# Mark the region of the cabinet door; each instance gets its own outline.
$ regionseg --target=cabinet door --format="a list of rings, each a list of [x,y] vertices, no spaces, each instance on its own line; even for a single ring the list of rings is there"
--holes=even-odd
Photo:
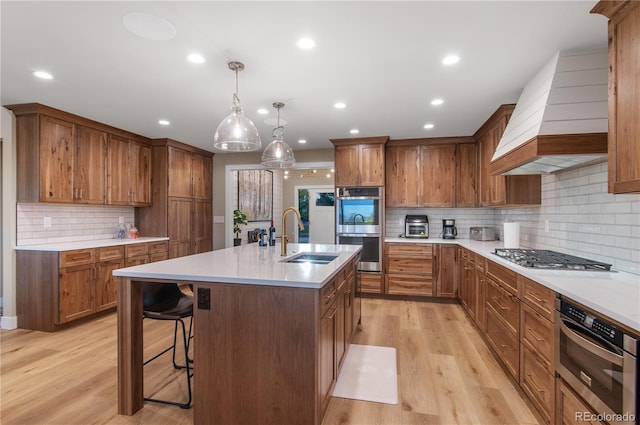
[[[335,146],[335,186],[359,186],[359,175],[358,171],[359,161],[358,145],[347,145],[345,146]]]
[[[195,199],[201,199],[208,200],[212,199],[212,160],[210,157],[194,153],[192,156],[192,169],[193,191],[193,195]]]
[[[212,250],[212,202],[208,200],[206,201],[194,201],[194,214],[193,225],[194,233],[193,237],[195,246],[193,253],[195,254]]]
[[[506,203],[506,177],[499,175],[489,177],[489,183],[490,193],[489,204],[494,206],[498,205],[502,205]],[[488,167],[491,161],[491,159],[506,128],[506,121],[502,120],[489,132],[490,135],[487,146],[489,150],[487,154],[489,161],[486,166]]]
[[[591,408],[580,398],[579,398],[561,378],[556,378],[558,395],[556,408],[557,410],[556,425],[605,425],[605,423],[597,420],[597,416]]]
[[[170,146],[168,149],[168,173],[169,177],[168,188],[168,196],[179,197],[192,197],[192,163],[191,159],[192,155],[190,152]]]
[[[68,267],[60,269],[59,289],[59,307],[58,324],[65,323],[83,317],[90,315],[94,312],[94,285],[93,281],[94,273],[93,263],[80,266]]]
[[[41,116],[40,121],[40,200],[44,202],[73,202],[73,184],[72,180],[74,163],[74,152],[75,126],[71,123],[45,116]]]
[[[439,245],[440,254],[439,257],[439,263],[437,279],[437,296],[442,297],[454,298],[457,296],[458,288],[458,276],[457,257],[458,245]]]
[[[131,199],[130,204],[134,206],[146,206],[151,205],[151,148],[147,145],[137,142],[131,141],[129,150],[130,160],[130,181]]]
[[[78,125],[75,142],[75,160],[73,176],[73,192],[75,202],[88,204],[105,204],[105,188],[106,166],[105,156],[107,149],[107,133],[90,128]]]
[[[112,205],[129,205],[130,201],[130,192],[129,171],[130,167],[129,158],[129,140],[115,135],[109,135],[107,159],[107,204]]]
[[[478,167],[477,163],[476,144],[467,143],[457,145],[456,164],[456,207],[475,207],[477,204],[477,183],[476,172]]]
[[[113,270],[124,267],[124,259],[108,261],[98,263],[96,268],[95,291],[95,307],[96,311],[100,311],[111,308],[116,306],[117,302],[117,289],[118,285],[117,278],[112,275]]]
[[[169,198],[168,203],[169,241],[169,258],[174,258],[192,254],[192,227],[193,217],[192,215],[193,201],[177,198]]]
[[[384,170],[384,145],[380,144],[372,144],[370,145],[364,144],[359,146],[359,155],[358,159],[359,173],[359,185],[364,186],[384,186],[384,179],[385,175]]]
[[[337,377],[336,346],[336,325],[337,321],[336,316],[337,309],[335,303],[324,313],[321,319],[320,342],[320,385],[321,411],[325,412],[330,400],[333,387]]]
[[[455,145],[438,145],[434,146],[425,146],[421,147],[422,165],[421,169],[422,180],[421,184],[422,188],[422,193],[421,206],[426,207],[453,207],[455,204]]]
[[[385,153],[386,169],[386,179],[385,183],[386,201],[386,207],[419,207],[420,181],[419,176],[421,175],[420,158],[420,148],[417,146],[396,146],[398,147],[388,147]]]

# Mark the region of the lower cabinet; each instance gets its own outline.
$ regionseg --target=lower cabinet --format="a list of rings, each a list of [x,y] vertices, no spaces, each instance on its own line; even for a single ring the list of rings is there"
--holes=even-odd
[[[377,294],[381,294],[384,292],[383,283],[383,274],[376,272],[357,272],[360,283],[359,288],[359,292],[366,293]]]
[[[385,243],[384,251],[385,285],[385,293],[393,295],[430,296],[435,296],[434,273],[433,274],[435,257],[434,249],[432,244],[416,243]]]
[[[458,245],[450,244],[438,244],[437,247],[438,253],[437,257],[438,261],[436,291],[437,297],[454,298],[458,296],[458,284],[459,280],[458,275]]]
[[[65,251],[36,251],[16,250],[16,263],[18,272],[16,276],[16,296],[19,328],[50,332],[60,329],[62,325],[116,307],[117,301],[117,278],[111,275],[115,269],[167,258],[168,241],[161,241]]]
[[[598,421],[594,411],[577,395],[570,388],[559,376],[556,380],[556,391],[557,395],[556,404],[556,412],[555,425],[605,425],[605,423]]]

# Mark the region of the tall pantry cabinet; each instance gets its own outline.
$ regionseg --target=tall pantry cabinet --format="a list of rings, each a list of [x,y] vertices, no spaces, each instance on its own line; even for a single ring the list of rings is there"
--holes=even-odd
[[[212,250],[212,153],[169,139],[157,139],[152,141],[153,175],[153,206],[136,209],[136,221],[142,234],[149,234],[169,237],[169,259]]]

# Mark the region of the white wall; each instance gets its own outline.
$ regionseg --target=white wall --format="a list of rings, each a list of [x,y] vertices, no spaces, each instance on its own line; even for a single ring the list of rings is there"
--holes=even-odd
[[[16,176],[15,166],[16,162],[16,157],[14,141],[15,137],[12,112],[4,108],[0,108],[1,114],[0,136],[3,140],[2,147],[3,151],[2,158],[2,221],[1,225],[2,237],[2,316],[0,320],[0,327],[7,329],[17,329],[17,319],[15,293],[15,254],[13,248],[15,244],[16,202],[16,190],[15,186]]]

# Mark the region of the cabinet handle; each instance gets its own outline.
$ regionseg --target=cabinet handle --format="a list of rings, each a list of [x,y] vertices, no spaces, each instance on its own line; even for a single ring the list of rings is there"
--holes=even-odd
[[[532,292],[528,292],[528,294],[526,294],[538,302],[542,303],[544,300],[538,297],[533,293]]]
[[[83,199],[83,190],[81,187],[79,190],[79,199]]]
[[[337,309],[335,308],[330,308],[323,318],[326,319],[331,319],[335,316]]]
[[[336,293],[336,292],[335,288],[330,294],[324,296],[325,299],[329,299],[333,297]]]
[[[544,340],[538,336],[531,328],[527,328],[527,330],[538,342],[542,342]]]
[[[493,299],[495,303],[496,304],[501,308],[499,309],[505,310],[509,310],[509,308],[508,307],[504,307],[498,300],[500,299],[497,297],[491,297],[491,299]]]
[[[533,377],[531,374],[527,374],[527,378],[528,377],[531,384],[535,391],[539,392],[540,393],[544,393],[545,391],[541,389],[537,386]]]
[[[347,298],[347,304],[346,308],[350,308],[351,306],[351,290],[350,290],[346,292],[345,295]]]

